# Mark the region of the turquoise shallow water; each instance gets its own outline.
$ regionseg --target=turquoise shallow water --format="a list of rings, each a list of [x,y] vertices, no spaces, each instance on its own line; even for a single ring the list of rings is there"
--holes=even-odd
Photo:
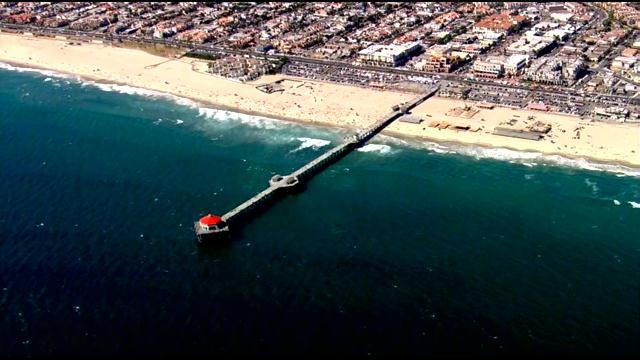
[[[0,275],[0,356],[81,354],[128,355],[198,354],[294,355],[308,352],[357,355],[497,353],[638,354],[639,329],[640,211],[640,178],[549,164],[527,159],[525,164],[424,149],[387,138],[351,154],[313,179],[302,193],[282,199],[234,232],[231,243],[203,250],[196,247],[191,223],[206,212],[223,213],[265,187],[273,173],[287,173],[341,140],[346,131],[305,127],[200,108],[188,102],[131,94],[132,88],[96,85],[36,73],[0,70]]]

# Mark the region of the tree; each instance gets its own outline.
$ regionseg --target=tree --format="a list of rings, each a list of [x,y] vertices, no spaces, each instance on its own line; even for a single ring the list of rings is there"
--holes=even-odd
[[[463,33],[467,30],[465,26],[463,25],[457,27],[456,28],[453,32],[454,35],[459,35]]]
[[[448,34],[442,38],[438,39],[437,43],[440,44],[445,44],[449,42],[452,38],[451,34]]]

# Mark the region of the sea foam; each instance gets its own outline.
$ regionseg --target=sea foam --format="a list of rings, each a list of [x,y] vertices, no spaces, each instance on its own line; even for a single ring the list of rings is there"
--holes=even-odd
[[[198,107],[199,116],[212,120],[220,122],[238,122],[242,124],[258,128],[267,129],[275,129],[284,124],[284,122],[279,122],[276,120],[259,116],[249,115],[230,111],[204,107]]]
[[[447,143],[421,142],[418,140],[412,140],[408,145],[414,148],[423,149],[440,154],[457,154],[472,157],[478,160],[491,159],[505,161],[515,164],[520,164],[528,167],[553,165],[570,168],[612,173],[619,177],[627,176],[640,178],[640,169],[613,163],[602,163],[582,158],[570,158],[558,155],[549,155],[538,152],[514,150],[505,148],[492,148],[474,145]]]
[[[357,151],[369,153],[370,152],[382,154],[389,154],[393,153],[393,149],[388,145],[382,144],[368,144],[366,145],[361,147],[357,149]]]
[[[295,138],[302,143],[295,149],[290,151],[291,153],[296,152],[304,149],[311,148],[312,148],[316,150],[328,145],[332,142],[328,140],[327,140],[303,137],[299,137],[300,138]]]
[[[35,68],[23,67],[14,66],[6,63],[0,62],[0,69],[19,72],[31,72],[38,73],[45,76],[49,77],[66,78],[72,78],[72,76],[51,70],[39,69]]]
[[[172,101],[177,104],[199,110],[197,115],[210,119],[218,121],[236,121],[242,124],[258,128],[269,129],[275,129],[279,126],[277,120],[234,112],[225,110],[221,110],[202,106],[197,102],[190,99],[159,91],[146,89],[132,86],[108,83],[104,83],[91,81],[82,81],[83,86],[93,86],[103,91],[110,92],[116,92],[124,94],[142,96],[153,98],[163,98]]]
[[[584,181],[587,186],[591,188],[593,194],[596,195],[598,194],[599,188],[596,182],[589,180],[591,179],[586,178]]]

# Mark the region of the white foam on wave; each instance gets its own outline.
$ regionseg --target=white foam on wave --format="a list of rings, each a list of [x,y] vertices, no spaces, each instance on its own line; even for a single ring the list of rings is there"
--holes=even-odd
[[[530,167],[539,166],[554,165],[571,168],[612,173],[619,177],[623,177],[627,176],[640,178],[640,169],[617,164],[601,163],[581,158],[569,158],[558,155],[549,155],[538,152],[526,151],[521,151],[504,148],[491,148],[474,145],[456,144],[452,144],[448,143],[444,144],[429,142],[411,141],[408,145],[414,148],[425,149],[439,154],[446,153],[454,153],[475,158],[476,159],[492,159],[505,161]]]
[[[81,87],[92,86],[106,92],[116,92],[124,94],[135,95],[156,98],[163,98],[171,100],[180,105],[192,107],[198,107],[198,104],[193,100],[186,98],[163,92],[142,88],[128,85],[124,85],[113,83],[98,82],[90,80],[85,80],[77,76],[68,75],[49,70],[44,70],[11,66],[13,65],[5,64],[0,62],[0,69],[14,70],[20,72],[26,71],[37,72],[41,74],[53,77],[69,79],[74,79],[79,82]],[[69,80],[64,83],[70,84]]]
[[[640,208],[640,203],[632,201],[628,201],[627,203],[629,203],[632,207],[633,208]]]
[[[382,134],[380,134],[376,137],[386,143],[389,143],[399,145],[411,145],[408,141],[398,138]]]
[[[179,125],[183,123],[184,123],[184,121],[179,119],[177,119],[176,122],[177,125]]]
[[[303,137],[299,137],[299,138],[294,139],[299,141],[302,143],[295,149],[290,151],[291,153],[299,151],[304,149],[311,148],[315,149],[315,150],[328,145],[332,142],[328,140],[327,140]]]
[[[519,161],[522,163],[531,163],[526,160],[534,160],[539,159],[542,154],[538,152],[529,152],[519,151],[503,148],[488,148],[469,146],[462,146],[458,148],[454,148],[455,152],[465,155],[471,156],[477,159],[485,159],[490,158],[490,159]]]
[[[587,177],[584,181],[587,186],[591,188],[593,194],[596,195],[598,194],[599,188],[596,182],[590,181],[589,177],[588,179]]]
[[[95,87],[103,91],[110,92],[116,92],[124,94],[144,96],[148,97],[165,98],[171,99],[176,101],[181,100],[186,104],[188,99],[184,99],[173,95],[157,91],[126,85],[122,85],[110,83],[105,83],[90,81],[84,81],[82,82]]]
[[[240,123],[254,127],[266,129],[277,129],[279,124],[285,124],[276,120],[262,117],[243,114],[234,112],[203,107],[195,101],[190,99],[159,91],[153,90],[127,85],[123,85],[112,83],[97,82],[90,80],[84,80],[79,77],[64,74],[49,70],[36,69],[25,67],[18,67],[8,64],[0,62],[0,69],[22,72],[36,72],[51,77],[73,79],[79,82],[81,87],[92,86],[106,92],[116,92],[124,94],[143,96],[147,97],[168,99],[180,105],[198,109],[199,114],[204,117],[221,121],[239,121]]]
[[[41,69],[25,67],[20,67],[11,65],[6,63],[0,62],[0,69],[19,72],[33,72],[37,73],[53,78],[53,77],[60,78],[71,78],[72,76],[54,71],[50,70]]]
[[[369,153],[370,152],[382,154],[389,154],[393,152],[393,150],[389,145],[381,144],[368,144],[364,146],[357,149],[357,151]]]
[[[450,148],[444,145],[432,142],[426,142],[421,144],[424,146],[422,147],[430,151],[440,154],[446,154],[452,153],[456,152],[454,151]]]
[[[204,107],[198,107],[199,115],[207,119],[208,119],[220,122],[238,122],[242,124],[258,128],[267,129],[277,129],[279,124],[277,120],[262,117],[238,113],[230,111]]]
[[[618,206],[622,204],[621,203],[619,200],[614,199],[613,201],[614,205]]]
[[[199,116],[204,117],[208,119],[215,119],[218,113],[218,110],[216,109],[209,108],[203,107],[199,107],[198,110]]]

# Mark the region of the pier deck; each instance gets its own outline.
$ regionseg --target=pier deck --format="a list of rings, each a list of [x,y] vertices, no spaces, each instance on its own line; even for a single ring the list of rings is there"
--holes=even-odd
[[[359,131],[354,135],[347,137],[344,142],[332,148],[328,151],[286,176],[276,175],[269,180],[269,187],[239,205],[221,217],[225,223],[231,223],[249,211],[255,208],[278,193],[297,186],[301,181],[309,178],[318,171],[331,163],[336,161],[350,152],[357,147],[362,145],[398,118],[407,113],[416,106],[435,94],[439,87],[433,87],[428,92],[417,97],[406,103],[393,107],[393,111],[383,118],[365,129]]]

